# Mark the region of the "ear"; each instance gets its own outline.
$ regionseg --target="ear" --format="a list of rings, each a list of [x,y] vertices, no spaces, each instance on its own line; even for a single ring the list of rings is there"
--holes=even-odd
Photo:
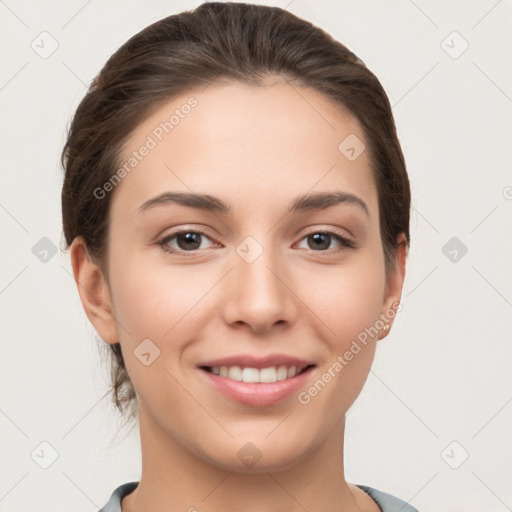
[[[93,325],[99,336],[107,343],[115,343],[119,342],[119,337],[113,312],[109,286],[99,266],[92,262],[87,249],[85,242],[81,236],[75,238],[70,247],[70,257],[75,281],[82,304],[88,318]]]
[[[389,328],[382,329],[379,335],[379,339],[386,337],[390,331],[396,316],[397,308],[400,302],[405,276],[407,242],[404,232],[397,237],[397,247],[394,251],[394,268],[390,269],[387,279],[382,311],[381,312],[381,317],[385,323]]]

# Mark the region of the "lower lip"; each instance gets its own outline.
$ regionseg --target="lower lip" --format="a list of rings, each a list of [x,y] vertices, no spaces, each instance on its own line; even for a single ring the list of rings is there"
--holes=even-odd
[[[245,405],[264,407],[274,405],[295,394],[305,383],[314,367],[313,366],[300,374],[282,381],[278,381],[274,383],[246,383],[242,381],[237,381],[218,375],[214,374],[203,369],[200,370],[214,387],[219,391],[231,399]]]

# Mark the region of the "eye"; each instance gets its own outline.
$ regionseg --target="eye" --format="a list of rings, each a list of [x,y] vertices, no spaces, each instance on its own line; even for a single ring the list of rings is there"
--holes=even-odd
[[[165,251],[174,253],[179,252],[190,252],[206,248],[202,244],[202,238],[206,239],[215,244],[203,231],[180,231],[165,236],[158,243]]]
[[[308,248],[313,250],[316,252],[326,252],[331,244],[333,240],[339,243],[338,250],[342,250],[348,248],[354,248],[355,244],[351,241],[342,235],[331,231],[315,231],[305,236],[302,240],[306,240],[308,244]]]
[[[220,246],[214,242],[203,231],[182,230],[167,235],[157,242],[159,246],[161,246],[164,251],[172,253],[180,253],[192,252],[208,248],[201,243],[205,240],[211,241],[212,246]],[[338,242],[338,247],[332,250],[342,250],[355,247],[355,243],[340,234],[330,231],[315,231],[305,236],[302,240],[306,240],[308,245],[305,249],[310,249],[316,252],[329,252],[333,241]]]

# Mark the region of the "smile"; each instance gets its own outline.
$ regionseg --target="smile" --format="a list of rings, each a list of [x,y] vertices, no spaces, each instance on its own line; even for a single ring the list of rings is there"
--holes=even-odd
[[[234,401],[245,406],[258,407],[264,407],[275,406],[292,398],[302,388],[306,385],[317,365],[311,360],[301,359],[294,356],[282,354],[269,354],[265,356],[257,356],[246,354],[240,354],[213,360],[202,361],[197,366],[204,378],[207,385],[230,401]]]
[[[248,383],[273,383],[290,379],[301,373],[312,365],[300,366],[288,366],[284,365],[267,367],[258,369],[253,367],[243,367],[236,365],[231,366],[222,366],[202,367],[208,372],[231,380]]]

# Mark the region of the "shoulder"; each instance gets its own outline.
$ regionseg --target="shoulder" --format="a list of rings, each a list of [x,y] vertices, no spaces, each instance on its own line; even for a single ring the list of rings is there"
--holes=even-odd
[[[394,496],[371,487],[359,484],[354,484],[359,488],[368,494],[377,504],[380,508],[382,512],[418,512],[418,510],[410,505],[406,502]],[[115,489],[106,505],[99,510],[99,512],[122,512],[121,506],[121,502],[124,497],[132,492],[137,487],[139,482],[129,482],[119,486]]]
[[[367,493],[377,504],[383,512],[419,512],[418,510],[406,502],[392,495],[368,486],[358,484],[354,484]]]
[[[99,510],[99,512],[122,512],[121,503],[122,499],[127,495],[131,493],[137,487],[139,482],[128,482],[117,487],[113,492],[109,500],[106,505]]]

